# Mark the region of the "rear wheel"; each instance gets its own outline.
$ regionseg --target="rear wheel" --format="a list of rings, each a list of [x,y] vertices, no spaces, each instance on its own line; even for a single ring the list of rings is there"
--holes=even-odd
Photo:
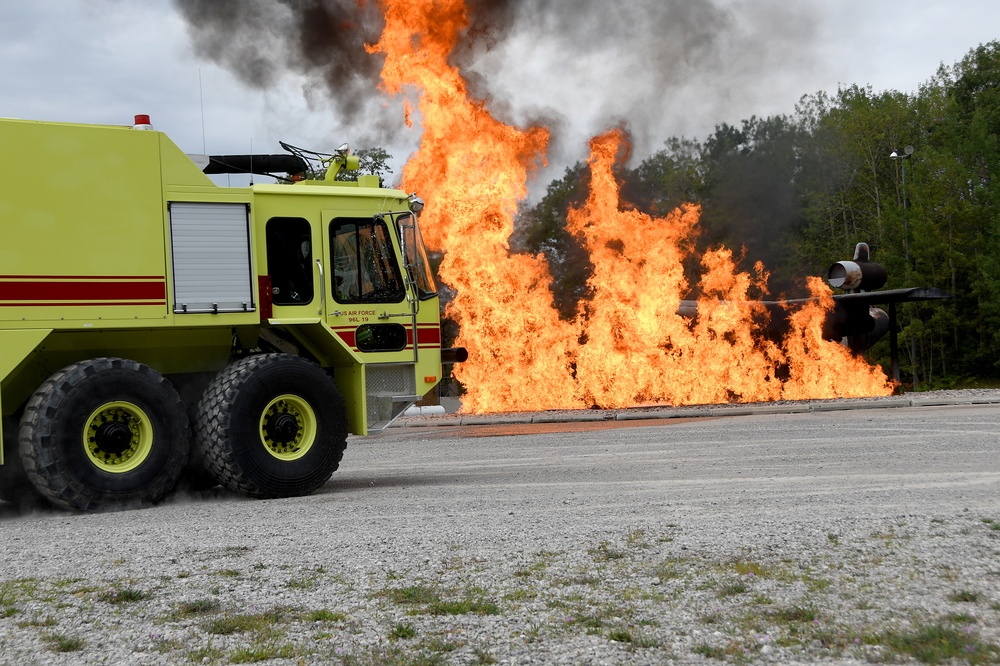
[[[48,502],[39,492],[29,480],[22,464],[18,444],[19,418],[12,416],[3,418],[3,443],[4,463],[0,467],[0,500],[12,503],[23,511],[42,509],[49,506]]]
[[[189,426],[183,403],[169,381],[148,366],[127,359],[99,358],[70,365],[46,380],[28,402],[21,423],[19,441],[21,457],[28,477],[39,491],[53,503],[64,508],[89,511],[113,510],[148,505],[160,500],[174,487],[187,461],[189,452]]]
[[[338,467],[346,447],[347,427],[344,402],[332,379],[318,366],[303,358],[281,354],[262,354],[241,359],[223,370],[207,388],[200,404],[196,421],[196,438],[205,466],[221,484],[231,490],[263,498],[284,497],[308,494],[323,485]]]

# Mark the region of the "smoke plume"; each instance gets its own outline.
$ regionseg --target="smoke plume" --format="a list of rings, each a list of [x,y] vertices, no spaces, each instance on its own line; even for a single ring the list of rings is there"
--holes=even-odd
[[[557,173],[584,154],[587,138],[623,121],[629,125],[639,158],[657,149],[668,136],[709,132],[715,123],[781,110],[768,107],[768,100],[780,92],[801,92],[805,85],[788,74],[810,69],[817,22],[809,8],[779,0],[636,0],[626,3],[609,3],[604,0],[468,0],[469,26],[453,58],[476,97],[486,100],[492,113],[505,122],[521,124],[543,121],[554,133],[550,162]],[[386,143],[399,131],[402,116],[399,104],[387,104],[378,87],[382,56],[368,54],[363,46],[377,41],[385,22],[378,0],[173,0],[187,24],[196,53],[228,69],[248,85],[267,89],[289,73],[305,78],[305,99],[333,106],[337,126],[350,129],[353,139]]]

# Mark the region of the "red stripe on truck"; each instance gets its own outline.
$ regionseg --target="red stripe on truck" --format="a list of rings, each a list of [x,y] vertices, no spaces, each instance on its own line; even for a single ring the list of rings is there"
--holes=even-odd
[[[155,305],[166,304],[166,285],[162,277],[145,279],[98,278],[76,279],[32,279],[0,277],[0,304],[5,305],[123,305],[140,304]],[[124,303],[110,303],[106,301],[128,301]]]

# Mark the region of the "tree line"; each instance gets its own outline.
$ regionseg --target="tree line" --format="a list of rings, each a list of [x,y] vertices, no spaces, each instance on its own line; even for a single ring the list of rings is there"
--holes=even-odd
[[[846,86],[831,94],[820,92],[802,97],[792,113],[719,125],[704,141],[672,136],[662,148],[633,168],[619,168],[623,204],[654,215],[664,215],[682,202],[694,202],[703,206],[698,251],[722,245],[743,253],[741,268],[747,269],[760,259],[771,272],[771,297],[802,297],[805,276],[822,274],[833,261],[851,258],[857,242],[868,242],[875,260],[889,270],[888,288],[936,286],[956,296],[952,300],[902,305],[898,310],[903,383],[934,389],[1000,378],[1000,125],[1000,42],[994,41],[975,48],[953,66],[943,66],[915,92],[873,91],[870,87]],[[591,266],[577,239],[565,230],[566,211],[585,202],[588,165],[579,162],[550,184],[539,202],[520,211],[513,249],[546,255],[552,268],[554,298],[563,315],[571,318],[586,292]],[[869,351],[870,360],[889,368],[889,347],[885,339]],[[696,277],[696,257],[688,269]]]

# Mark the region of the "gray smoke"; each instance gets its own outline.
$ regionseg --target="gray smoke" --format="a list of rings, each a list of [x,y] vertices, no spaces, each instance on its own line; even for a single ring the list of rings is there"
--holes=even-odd
[[[772,100],[811,91],[808,84],[790,74],[809,70],[814,65],[817,21],[809,5],[778,0],[571,0],[469,0],[471,24],[453,58],[477,98],[486,99],[492,112],[506,122],[525,124],[541,120],[553,129],[554,140],[550,163],[556,173],[586,153],[586,138],[625,121],[631,130],[639,159],[655,150],[671,135],[705,135],[719,122],[737,122],[748,115],[789,112],[789,107],[772,108]],[[227,68],[248,85],[267,88],[289,72],[306,77],[305,98],[330,105],[337,112],[336,123],[371,142],[387,142],[403,123],[398,105],[387,105],[377,87],[383,58],[366,54],[363,44],[376,42],[384,24],[377,0],[173,0],[187,23],[196,53]]]

